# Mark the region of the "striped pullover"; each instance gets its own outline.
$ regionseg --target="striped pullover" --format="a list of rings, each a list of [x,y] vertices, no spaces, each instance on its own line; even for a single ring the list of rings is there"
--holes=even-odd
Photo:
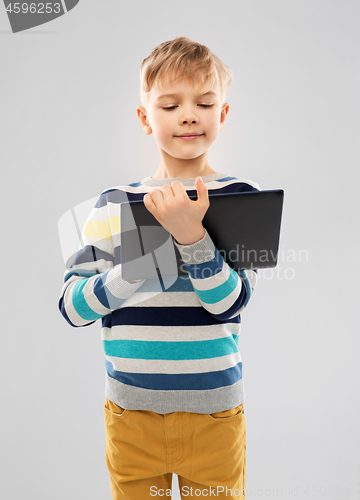
[[[241,324],[241,314],[253,293],[257,279],[257,270],[236,272],[226,263],[207,232],[201,240],[191,245],[180,245],[173,239],[187,270],[187,275],[143,280],[133,283],[122,280],[120,259],[121,243],[120,217],[121,203],[125,201],[142,200],[145,194],[175,180],[182,182],[189,196],[197,196],[195,178],[157,179],[146,177],[140,182],[110,188],[102,192],[90,214],[82,231],[82,246],[66,271],[59,301],[59,308],[64,318],[73,327],[88,326],[100,318],[102,322],[101,334],[105,358],[105,397],[123,408],[133,410],[145,410],[163,413],[179,411],[203,413],[212,413],[233,408],[244,402],[244,390],[242,372],[242,361],[238,346]],[[259,186],[253,182],[218,173],[202,177],[210,194],[233,193],[260,190]]]

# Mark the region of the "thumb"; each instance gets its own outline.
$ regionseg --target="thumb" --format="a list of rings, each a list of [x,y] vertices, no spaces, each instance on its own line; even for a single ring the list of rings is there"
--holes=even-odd
[[[207,205],[209,201],[208,192],[208,190],[205,184],[200,176],[199,175],[196,179],[196,186],[198,198],[197,202],[198,201],[202,206],[202,204]]]

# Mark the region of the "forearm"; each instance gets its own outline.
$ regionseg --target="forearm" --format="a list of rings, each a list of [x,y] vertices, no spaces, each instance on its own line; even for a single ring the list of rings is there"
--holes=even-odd
[[[115,268],[101,274],[97,274],[89,278],[78,276],[74,276],[67,282],[64,285],[59,302],[59,307],[62,314],[71,325],[76,327],[88,325],[105,316],[114,310],[119,309],[123,306],[125,302],[142,284],[143,280],[137,281],[133,284],[121,279],[120,265]]]
[[[252,294],[255,283],[253,277],[254,271],[240,272],[240,275],[229,266],[224,260],[220,253],[214,245],[206,230],[204,237],[193,245],[183,246],[175,242],[187,270],[194,289],[203,307],[212,315],[220,320],[230,319],[236,316],[247,304]],[[252,275],[249,280],[248,273]],[[253,286],[252,288],[250,280],[252,280]]]

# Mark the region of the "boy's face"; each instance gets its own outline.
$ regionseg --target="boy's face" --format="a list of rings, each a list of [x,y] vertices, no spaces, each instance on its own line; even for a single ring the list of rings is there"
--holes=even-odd
[[[202,95],[200,89],[192,86],[191,82],[179,79],[172,83],[169,79],[162,83],[163,91],[157,86],[151,88],[147,109],[139,106],[137,112],[146,135],[153,133],[159,148],[174,158],[185,159],[196,158],[206,152],[216,140],[223,126],[229,106],[226,102],[221,108],[221,99],[218,82],[211,90],[212,94]],[[198,134],[195,138],[184,139],[180,136],[191,133]]]

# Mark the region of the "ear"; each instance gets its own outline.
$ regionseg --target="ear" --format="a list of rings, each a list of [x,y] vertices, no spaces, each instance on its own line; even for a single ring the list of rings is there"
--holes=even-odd
[[[140,120],[141,125],[144,131],[147,135],[149,135],[153,132],[152,131],[149,121],[148,121],[146,109],[142,106],[138,106],[136,112],[137,110],[137,114]]]
[[[224,103],[222,107],[220,118],[220,129],[221,131],[224,125],[225,121],[225,120],[229,110],[229,105],[228,103]]]

